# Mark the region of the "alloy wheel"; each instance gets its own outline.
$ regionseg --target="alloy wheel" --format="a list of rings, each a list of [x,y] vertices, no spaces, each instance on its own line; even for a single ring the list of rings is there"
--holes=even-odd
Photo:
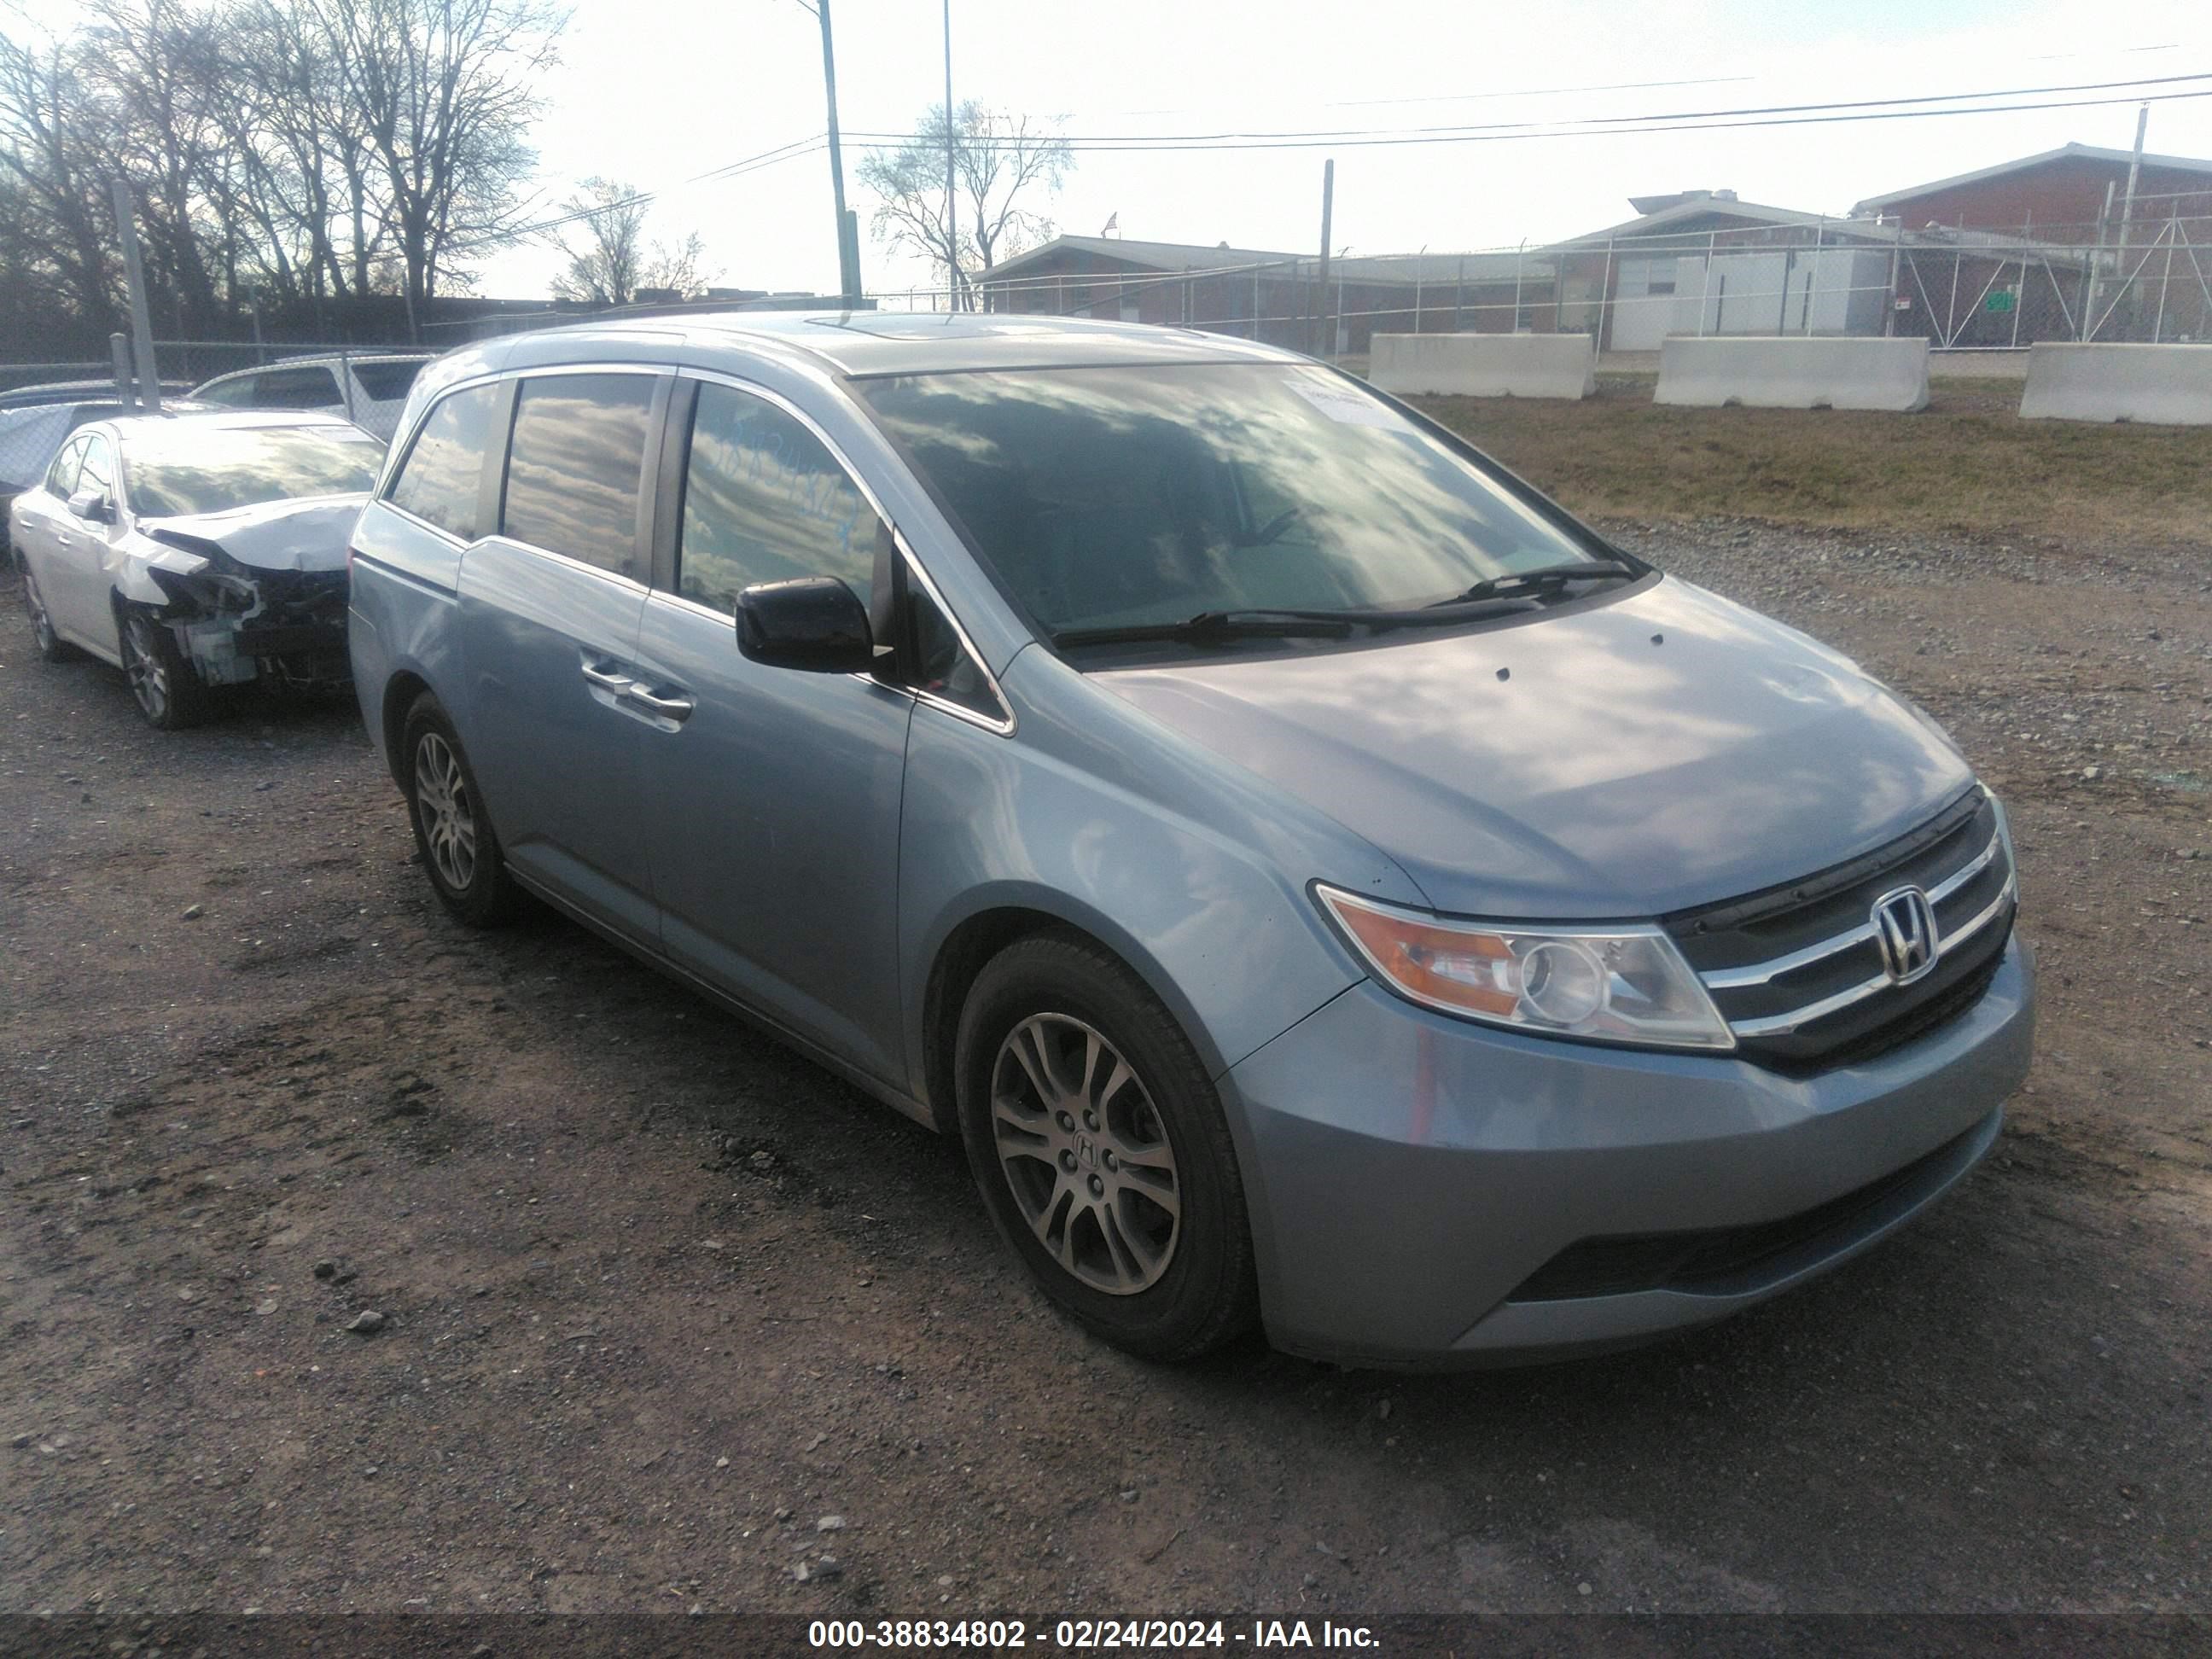
[[[153,630],[155,624],[142,613],[133,612],[128,617],[125,631],[127,646],[125,668],[131,689],[149,720],[159,723],[168,713],[173,694],[168,668],[162,659]]]
[[[58,641],[49,614],[40,594],[34,580],[26,568],[24,574],[25,598],[37,645],[42,653],[52,653]]]
[[[417,742],[415,763],[415,798],[425,842],[440,878],[453,892],[465,892],[474,880],[477,866],[477,825],[465,777],[454,750],[437,732],[428,732]]]
[[[1044,1013],[1023,1020],[1005,1038],[993,1066],[990,1087],[994,1140],[1001,1171],[1028,1226],[1062,1268],[1083,1284],[1110,1295],[1134,1295],[1156,1285],[1172,1261],[1180,1234],[1182,1188],[1164,1122],[1142,1081],[1121,1054],[1095,1029],[1066,1015]]]

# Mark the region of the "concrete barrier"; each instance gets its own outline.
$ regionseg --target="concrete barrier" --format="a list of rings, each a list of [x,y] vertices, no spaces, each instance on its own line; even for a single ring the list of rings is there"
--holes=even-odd
[[[1583,334],[1376,334],[1371,339],[1369,377],[1377,388],[1397,393],[1580,399],[1594,392],[1595,354],[1592,337]]]
[[[2164,344],[2038,343],[2032,348],[2027,381],[2019,411],[2022,417],[2195,425],[2212,424],[2212,344]]]
[[[1664,405],[1821,408],[1909,411],[1925,408],[1929,401],[1928,343],[1924,338],[1903,339],[1838,337],[1672,337],[1663,340],[1655,402]]]

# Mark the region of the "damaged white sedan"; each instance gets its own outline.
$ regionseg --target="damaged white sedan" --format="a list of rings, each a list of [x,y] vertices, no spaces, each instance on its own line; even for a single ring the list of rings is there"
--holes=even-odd
[[[121,666],[146,720],[162,730],[193,725],[213,712],[215,688],[258,680],[299,690],[337,687],[346,683],[347,542],[385,454],[382,444],[356,426],[308,413],[208,413],[122,417],[82,427],[58,453],[41,483],[15,499],[10,529],[24,571],[25,599],[42,657],[58,661],[80,650]]]

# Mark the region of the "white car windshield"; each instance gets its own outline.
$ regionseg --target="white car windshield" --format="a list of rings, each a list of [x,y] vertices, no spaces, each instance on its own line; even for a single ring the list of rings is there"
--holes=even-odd
[[[383,446],[368,434],[343,426],[222,427],[183,422],[125,433],[122,447],[130,506],[137,515],[153,517],[198,514],[283,500],[366,492],[372,488],[385,453]]]
[[[1053,633],[1167,623],[1203,612],[1298,607],[1334,610],[1436,605],[1492,578],[1606,558],[1448,444],[1353,383],[1316,366],[1206,364],[923,374],[861,382],[861,396],[957,517],[973,548]]]

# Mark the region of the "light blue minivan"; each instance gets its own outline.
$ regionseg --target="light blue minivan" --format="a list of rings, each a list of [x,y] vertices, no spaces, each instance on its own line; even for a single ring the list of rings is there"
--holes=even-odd
[[[363,714],[409,803],[427,875],[457,917],[485,926],[532,893],[922,1121],[962,1137],[991,1216],[1046,1294],[1103,1339],[1163,1359],[1196,1355],[1253,1325],[1288,1350],[1374,1364],[1478,1364],[1591,1352],[1714,1320],[1835,1266],[1922,1211],[1982,1158],[2029,1062],[2033,998],[2003,811],[1929,717],[1817,642],[1633,559],[1420,414],[1309,359],[1204,333],[1054,319],[863,314],[704,318],[523,335],[451,354],[421,374],[353,550],[349,641]]]

